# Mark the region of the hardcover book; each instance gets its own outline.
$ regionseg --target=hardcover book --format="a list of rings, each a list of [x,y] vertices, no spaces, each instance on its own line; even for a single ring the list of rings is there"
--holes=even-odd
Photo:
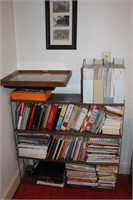
[[[48,117],[46,125],[47,130],[48,129],[52,129],[56,116],[57,111],[58,107],[58,105],[54,104],[52,104],[51,107]]]
[[[22,89],[20,90],[15,90],[11,92],[11,98],[14,100],[31,100],[44,101],[48,99],[52,93],[50,92],[52,91],[39,90],[35,89],[37,90],[33,89],[35,90],[31,89]]]

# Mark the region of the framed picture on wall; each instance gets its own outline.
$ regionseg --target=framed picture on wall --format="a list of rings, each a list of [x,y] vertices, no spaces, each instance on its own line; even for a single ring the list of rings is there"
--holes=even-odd
[[[46,18],[45,16],[46,24],[46,49],[76,49],[77,31],[77,1],[75,0],[45,0],[45,8]]]

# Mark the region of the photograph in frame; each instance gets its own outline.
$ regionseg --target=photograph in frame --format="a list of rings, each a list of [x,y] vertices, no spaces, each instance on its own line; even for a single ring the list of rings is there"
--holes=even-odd
[[[69,0],[45,0],[46,23],[46,49],[76,49],[76,43],[77,35],[76,37],[77,31],[77,1]]]

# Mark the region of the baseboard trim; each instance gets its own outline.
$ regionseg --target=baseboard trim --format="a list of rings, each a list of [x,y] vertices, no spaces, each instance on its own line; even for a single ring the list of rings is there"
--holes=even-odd
[[[120,174],[130,174],[130,164],[128,163],[129,164],[125,163],[120,163],[119,175]]]
[[[5,194],[3,199],[12,199],[21,181],[20,175],[20,171],[18,170],[17,169],[16,176],[15,174],[14,178],[11,183],[9,187],[8,189],[7,187],[7,190],[6,194]],[[20,166],[21,170],[21,174],[23,177],[24,170],[24,166],[21,162],[21,168]]]
[[[3,199],[12,199],[12,198],[14,195],[16,191],[16,190],[18,187],[20,183],[20,175],[18,170],[17,173],[12,182],[8,189],[8,190]]]

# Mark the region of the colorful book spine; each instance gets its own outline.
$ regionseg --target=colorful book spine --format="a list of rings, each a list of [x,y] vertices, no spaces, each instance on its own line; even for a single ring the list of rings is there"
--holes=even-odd
[[[79,131],[85,118],[87,114],[88,110],[87,108],[82,108],[81,112],[80,113],[77,121],[75,125],[74,130]]]
[[[31,129],[33,124],[33,122],[36,112],[37,108],[37,104],[35,103],[32,109],[32,110],[29,122],[28,127],[28,129]]]
[[[77,111],[79,107],[76,105],[75,104],[71,115],[67,125],[66,128],[66,130],[70,130],[74,119],[76,115]]]
[[[51,108],[51,104],[48,104],[46,110],[44,118],[42,124],[42,129],[46,128],[46,125],[49,114]]]
[[[62,107],[58,121],[56,127],[57,130],[60,130],[63,120],[64,117],[67,109],[68,104],[67,106],[67,104],[63,104]]]
[[[66,113],[65,115],[62,123],[61,130],[65,130],[66,128],[71,115],[74,107],[74,104],[69,104],[67,108]]]
[[[46,129],[52,129],[56,115],[58,107],[56,104],[52,104],[51,107],[48,118],[46,125]]]

